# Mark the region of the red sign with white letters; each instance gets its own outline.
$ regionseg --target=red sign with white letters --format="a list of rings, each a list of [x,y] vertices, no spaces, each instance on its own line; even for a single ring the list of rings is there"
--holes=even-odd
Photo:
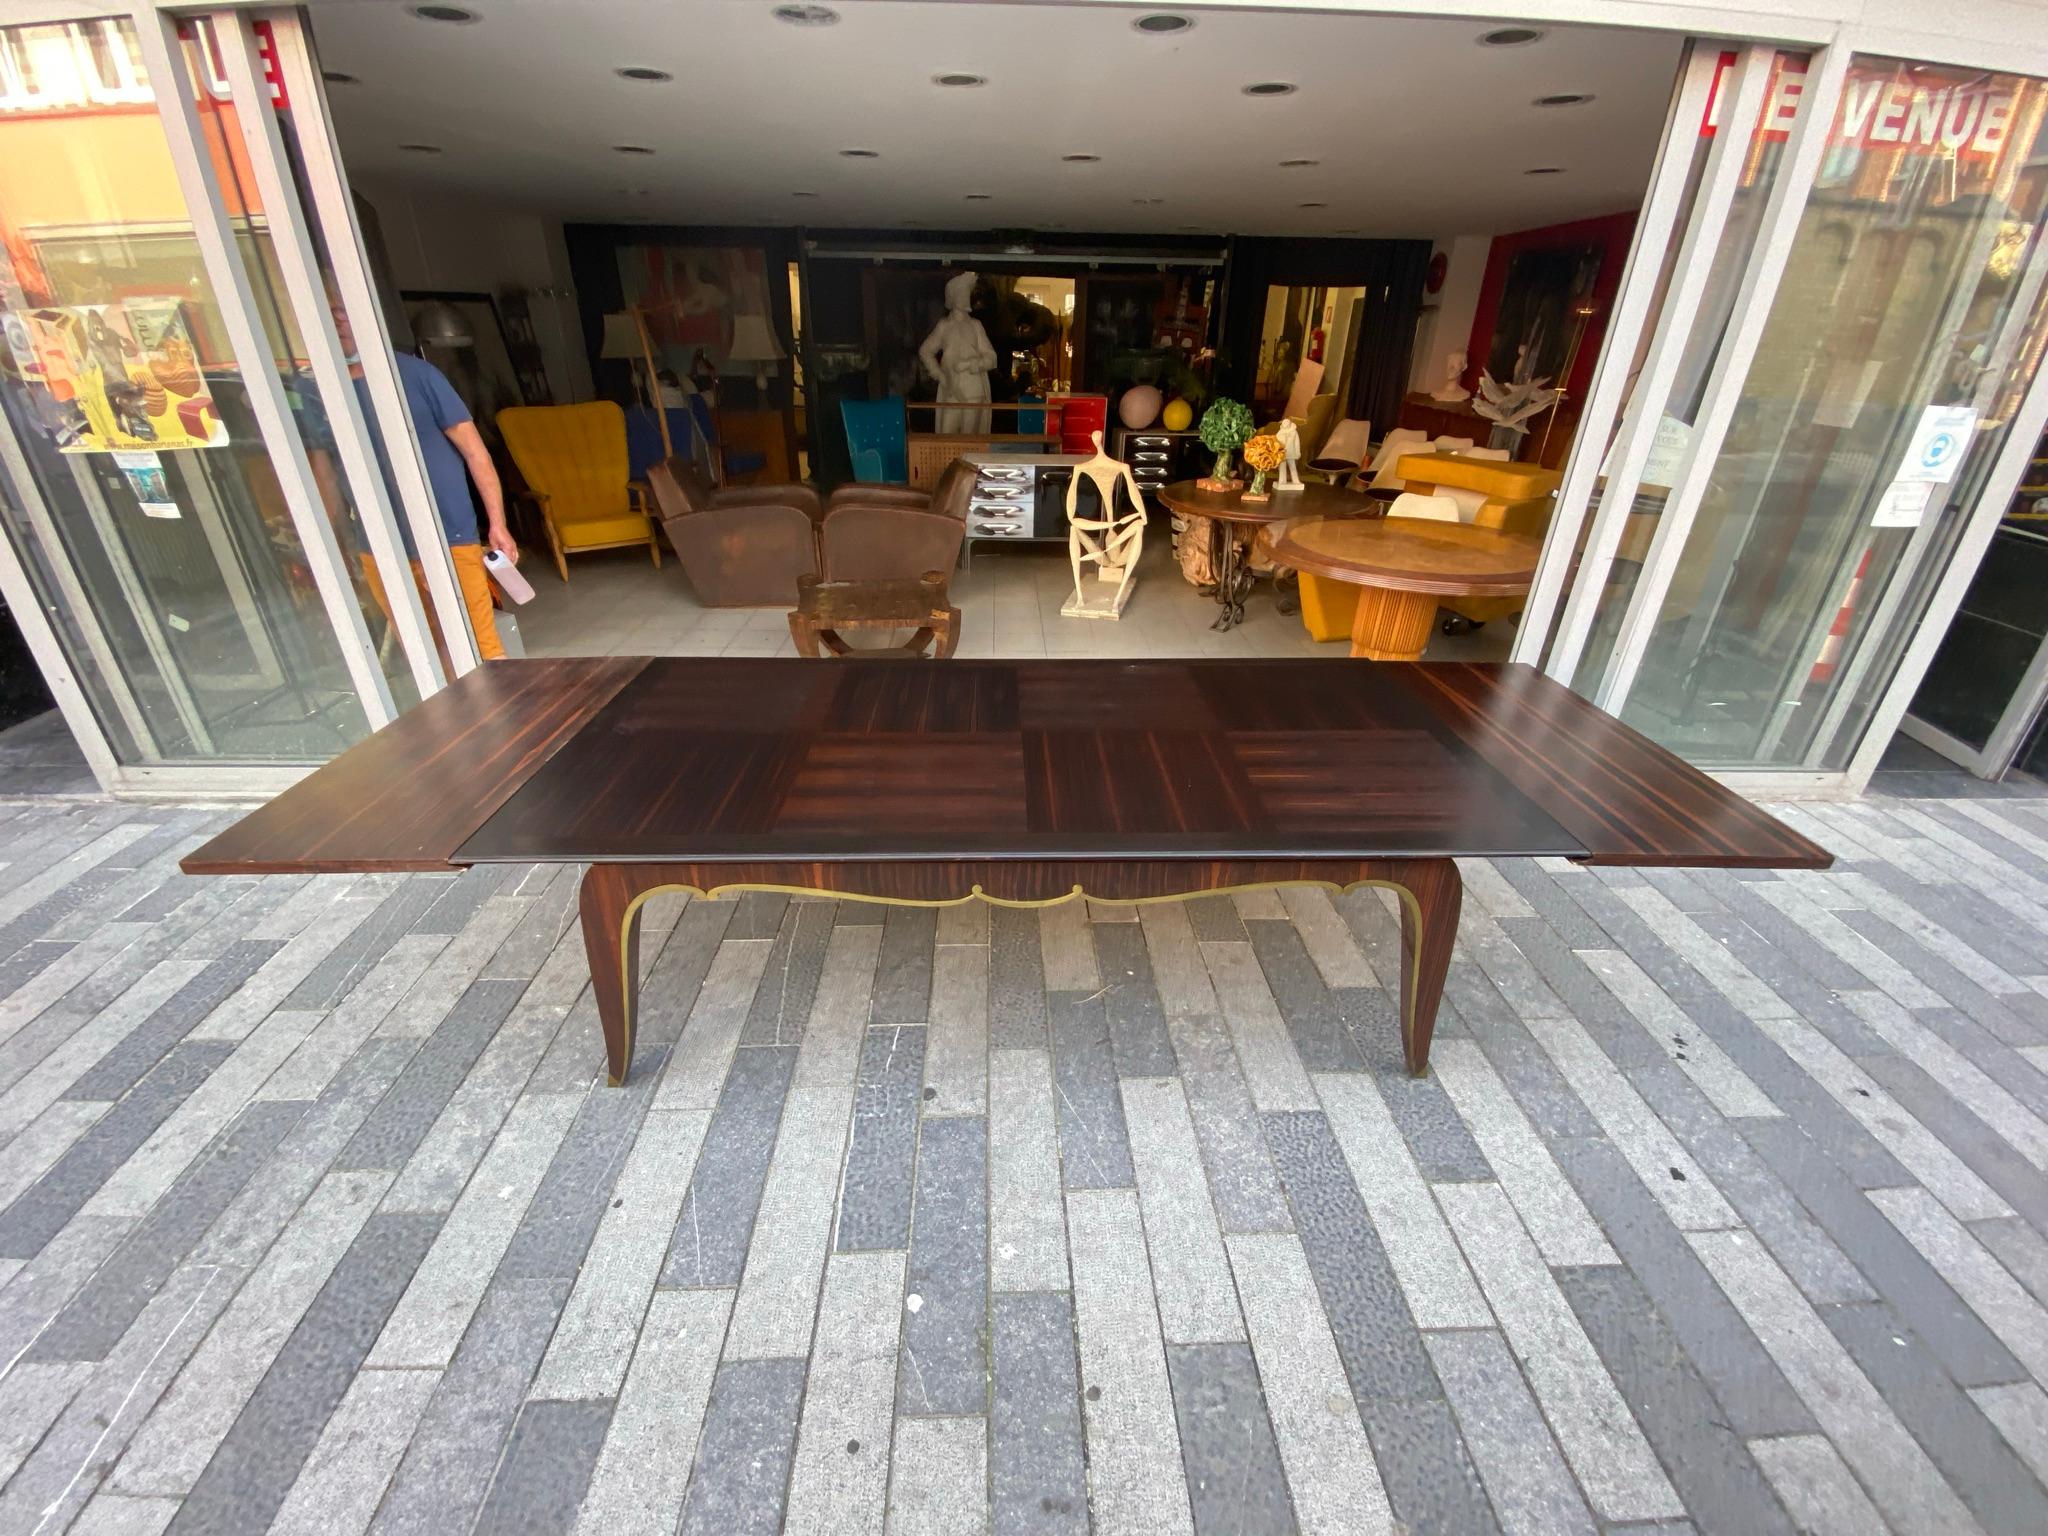
[[[1948,79],[1928,71],[1928,79],[1914,80],[1903,70],[1858,74],[1853,67],[1844,84],[1831,143],[1861,148],[1949,156],[1996,156],[2006,148],[2017,100],[2014,92],[1994,84],[1995,77],[1979,76],[1968,80]],[[1805,59],[1780,54],[1766,95],[1760,131],[1768,138],[1785,138],[1797,115],[1808,65]],[[1701,125],[1702,137],[1715,134],[1737,54],[1731,51],[1720,54]]]

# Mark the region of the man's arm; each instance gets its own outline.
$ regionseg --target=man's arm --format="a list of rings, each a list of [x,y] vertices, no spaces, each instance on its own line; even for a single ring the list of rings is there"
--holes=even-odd
[[[445,434],[461,456],[481,496],[487,517],[487,546],[501,552],[516,563],[520,552],[507,527],[501,483],[488,451],[473,421],[465,420],[447,428]]]

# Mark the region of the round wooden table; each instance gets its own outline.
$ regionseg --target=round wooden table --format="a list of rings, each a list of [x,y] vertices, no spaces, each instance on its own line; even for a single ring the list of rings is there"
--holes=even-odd
[[[1229,630],[1243,620],[1244,601],[1254,583],[1247,556],[1253,541],[1264,526],[1301,518],[1324,520],[1382,516],[1386,506],[1356,493],[1321,484],[1305,484],[1299,491],[1273,492],[1262,502],[1245,502],[1242,491],[1204,491],[1195,480],[1166,485],[1153,494],[1170,510],[1185,516],[1208,519],[1212,534],[1212,563],[1216,577],[1215,594],[1222,610],[1211,629]]]
[[[1314,518],[1277,531],[1267,544],[1275,562],[1362,588],[1353,624],[1351,655],[1379,660],[1411,661],[1420,658],[1431,636],[1439,596],[1525,594],[1531,584],[1542,546],[1538,539],[1470,525],[1415,518],[1344,518]]]

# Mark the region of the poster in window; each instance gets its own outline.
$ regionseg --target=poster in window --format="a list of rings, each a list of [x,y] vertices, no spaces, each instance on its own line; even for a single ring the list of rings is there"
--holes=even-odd
[[[179,299],[135,296],[113,304],[42,307],[12,317],[7,331],[10,347],[30,384],[38,385],[37,415],[62,451],[70,453],[184,450],[224,446],[229,439],[200,368]]]

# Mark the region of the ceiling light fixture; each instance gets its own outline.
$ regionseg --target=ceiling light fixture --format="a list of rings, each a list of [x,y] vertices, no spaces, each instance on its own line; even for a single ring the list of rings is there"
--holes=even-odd
[[[1292,158],[1278,162],[1280,168],[1291,169],[1316,167],[1320,164],[1319,160],[1311,158]]]
[[[635,82],[658,83],[671,81],[673,77],[670,73],[656,68],[640,66],[630,66],[616,69],[615,74],[620,78]]]
[[[419,4],[411,7],[411,14],[417,18],[428,21],[453,24],[469,24],[481,19],[476,13],[457,6],[437,4]]]
[[[804,27],[821,27],[836,24],[840,18],[838,12],[826,6],[818,4],[782,4],[774,7],[771,13],[775,19],[790,25]]]
[[[1540,96],[1534,99],[1532,105],[1541,108],[1559,108],[1582,105],[1592,102],[1595,98],[1591,93],[1559,93]]]
[[[1325,208],[1328,204],[1318,201],[1307,201],[1297,204],[1297,207],[1304,210],[1312,210]]]
[[[1524,176],[1541,176],[1562,174],[1564,168],[1552,166],[1529,168],[1523,172]]]
[[[844,148],[838,151],[840,157],[851,159],[876,159],[880,157],[880,152],[872,149],[862,148]]]
[[[986,77],[978,74],[963,72],[949,72],[933,75],[932,80],[935,85],[947,88],[973,88],[982,86],[987,83]]]
[[[434,155],[442,153],[442,148],[437,145],[422,143],[406,143],[399,146],[401,150],[410,153],[426,155]]]
[[[614,152],[626,155],[652,155],[656,152],[652,147],[640,145],[622,144],[613,146]]]
[[[1525,46],[1539,41],[1545,34],[1542,30],[1524,27],[1509,27],[1492,30],[1481,35],[1477,40],[1480,45],[1492,47],[1508,47]]]
[[[358,77],[338,70],[323,70],[322,77],[325,83],[332,85],[351,85],[359,83]]]
[[[819,193],[813,190],[796,190],[791,193],[791,197],[810,199],[819,197]]]
[[[992,194],[984,192],[971,192],[964,195],[964,200],[971,201],[987,201],[992,199]]]
[[[1249,84],[1242,88],[1242,94],[1257,97],[1275,97],[1293,94],[1297,89],[1296,84],[1280,81],[1263,81]]]
[[[1063,163],[1077,164],[1098,163],[1101,157],[1091,153],[1069,153],[1061,157]]]
[[[1134,29],[1148,35],[1171,35],[1184,32],[1192,28],[1194,24],[1191,18],[1173,13],[1155,13],[1136,18],[1132,24]]]

